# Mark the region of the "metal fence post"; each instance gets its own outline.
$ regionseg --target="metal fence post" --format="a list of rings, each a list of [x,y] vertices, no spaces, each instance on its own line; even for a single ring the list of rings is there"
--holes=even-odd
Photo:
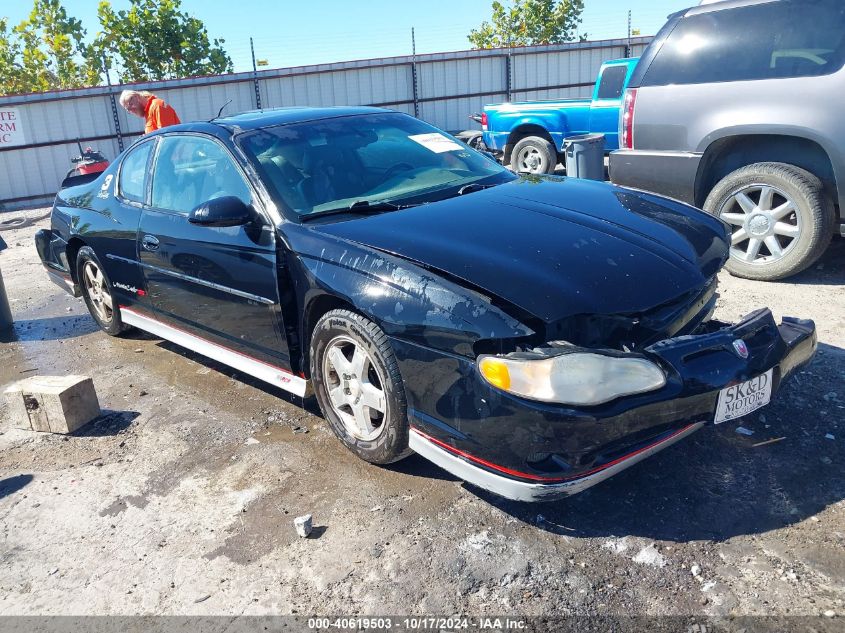
[[[253,69],[253,82],[255,94],[255,99],[256,109],[262,110],[258,75],[257,74],[257,66],[254,49],[253,38],[250,36],[250,44]]]
[[[512,100],[512,57],[511,50],[509,47],[508,52],[506,59],[506,101],[509,102]]]
[[[416,58],[415,35],[415,31],[412,26],[412,64],[411,62],[412,78],[413,101],[414,109],[414,116],[419,119],[419,107],[418,84],[418,76]]]
[[[103,60],[103,64],[108,88],[108,92],[112,111],[119,152],[123,152],[124,148],[124,143],[122,134],[120,124],[117,106],[110,78],[109,69],[107,63],[107,59],[104,55]]]

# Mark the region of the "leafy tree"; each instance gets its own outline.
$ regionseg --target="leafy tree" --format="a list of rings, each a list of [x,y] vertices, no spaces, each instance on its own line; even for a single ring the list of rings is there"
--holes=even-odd
[[[98,12],[101,29],[94,38],[86,38],[86,31],[79,20],[68,16],[60,0],[33,0],[33,8],[28,18],[13,28],[5,18],[0,18],[0,95],[95,85],[100,84],[106,68],[116,67],[123,81],[138,81],[176,78],[194,75],[232,72],[232,63],[222,46],[223,39],[210,40],[203,22],[181,11],[181,0],[131,0],[128,11],[114,11],[108,0],[100,1]]]
[[[181,10],[181,0],[130,0],[130,9],[114,12],[108,0],[101,0],[97,11],[102,29],[93,45],[93,50],[115,57],[122,81],[137,81],[169,79],[202,74],[218,74],[232,71],[232,63],[222,46],[224,39],[210,39],[202,21],[188,15]]]
[[[471,31],[468,38],[474,48],[481,49],[544,44],[556,44],[574,40],[577,36],[577,28],[581,21],[581,16],[584,6],[584,0],[513,0],[508,7],[497,0],[492,3],[492,22],[483,22],[479,28]]]
[[[68,16],[59,0],[34,0],[34,6],[29,18],[19,28],[36,33],[40,40],[39,50],[43,51],[47,64],[47,72],[52,76],[57,87],[64,88],[80,87],[85,84],[86,72],[85,68],[86,60],[80,58],[84,50],[83,40],[85,32],[80,21]]]
[[[23,69],[20,59],[21,53],[20,44],[17,38],[9,31],[7,18],[0,18],[0,94],[18,93],[26,90],[23,77]]]
[[[59,0],[34,0],[31,15],[9,31],[7,19],[0,20],[0,89],[3,93],[40,91],[59,88],[73,88],[85,85],[90,78],[83,40],[85,33],[80,21],[68,16]]]

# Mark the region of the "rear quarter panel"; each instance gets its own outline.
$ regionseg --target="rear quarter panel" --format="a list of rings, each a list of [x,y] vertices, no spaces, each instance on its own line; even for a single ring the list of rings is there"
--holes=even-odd
[[[74,254],[81,245],[91,246],[113,284],[117,280],[124,286],[143,288],[143,280],[137,262],[137,233],[140,217],[140,207],[123,203],[116,197],[117,187],[117,161],[92,183],[63,190],[56,197],[52,214],[52,230],[67,244],[63,259],[69,273],[76,279]],[[114,287],[113,294],[125,306],[135,301],[135,295]]]
[[[585,133],[589,131],[590,117],[590,100],[580,100],[576,102],[568,101],[547,101],[524,103],[504,104],[493,109],[488,109],[488,130],[493,133],[500,132],[510,133],[521,126],[530,125],[541,127],[549,133],[558,149],[562,150],[562,139],[568,135]]]

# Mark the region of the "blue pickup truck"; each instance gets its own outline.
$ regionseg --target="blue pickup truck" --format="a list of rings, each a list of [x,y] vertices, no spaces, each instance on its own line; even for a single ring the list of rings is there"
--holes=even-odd
[[[588,133],[605,133],[605,150],[609,152],[618,149],[619,114],[625,89],[639,58],[629,58],[606,62],[601,66],[591,99],[574,99],[507,103],[485,106],[480,117],[484,145],[495,154],[502,154],[503,162],[517,172],[553,173],[563,151],[564,137]]]

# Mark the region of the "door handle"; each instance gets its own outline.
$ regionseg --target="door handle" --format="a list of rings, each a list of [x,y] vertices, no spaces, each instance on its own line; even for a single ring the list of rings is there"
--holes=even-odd
[[[154,236],[150,235],[145,235],[142,239],[141,244],[144,249],[148,251],[156,251],[158,248],[160,243],[158,239]]]

